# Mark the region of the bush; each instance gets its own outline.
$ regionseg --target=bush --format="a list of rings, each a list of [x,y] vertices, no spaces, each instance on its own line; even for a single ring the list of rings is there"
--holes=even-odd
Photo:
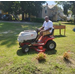
[[[61,22],[59,20],[59,25],[61,25]]]
[[[72,22],[70,23],[74,22],[74,20],[72,17],[69,21],[68,19],[67,22]]]
[[[63,56],[64,59],[69,59],[70,56],[68,52],[65,52]]]
[[[37,57],[37,61],[38,59],[39,61],[42,60],[46,60],[46,54],[42,52],[40,52]]]
[[[42,18],[31,18],[31,22],[35,22],[42,23],[44,22],[44,19]]]

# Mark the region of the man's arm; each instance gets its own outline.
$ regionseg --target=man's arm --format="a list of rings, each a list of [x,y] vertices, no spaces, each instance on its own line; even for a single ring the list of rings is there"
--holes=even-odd
[[[43,30],[44,28],[45,27],[41,27],[40,30]]]
[[[50,28],[45,31],[48,31],[52,29],[53,28]]]
[[[40,31],[44,29],[44,27],[42,27],[37,30]]]
[[[50,28],[46,30],[41,30],[41,32],[48,31],[52,29],[53,28]]]

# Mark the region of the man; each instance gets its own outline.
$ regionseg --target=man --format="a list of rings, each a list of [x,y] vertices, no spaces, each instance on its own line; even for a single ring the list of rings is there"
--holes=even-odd
[[[50,21],[48,16],[45,16],[45,20],[42,27],[38,29],[40,30],[38,30],[40,33],[37,39],[37,40],[42,36],[44,36],[52,33],[52,31],[54,28],[53,29],[53,24],[51,20]]]

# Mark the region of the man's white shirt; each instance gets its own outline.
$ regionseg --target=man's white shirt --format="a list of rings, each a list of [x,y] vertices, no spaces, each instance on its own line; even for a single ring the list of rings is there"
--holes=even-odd
[[[45,31],[46,30],[50,28],[52,28],[52,29],[48,31],[51,33],[53,28],[53,24],[52,21],[49,20],[48,22],[44,21],[42,28],[43,26]]]

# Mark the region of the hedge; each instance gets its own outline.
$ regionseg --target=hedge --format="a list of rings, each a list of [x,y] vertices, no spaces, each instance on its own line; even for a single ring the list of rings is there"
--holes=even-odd
[[[42,18],[31,18],[31,22],[35,22],[42,23],[44,22],[44,19]]]

